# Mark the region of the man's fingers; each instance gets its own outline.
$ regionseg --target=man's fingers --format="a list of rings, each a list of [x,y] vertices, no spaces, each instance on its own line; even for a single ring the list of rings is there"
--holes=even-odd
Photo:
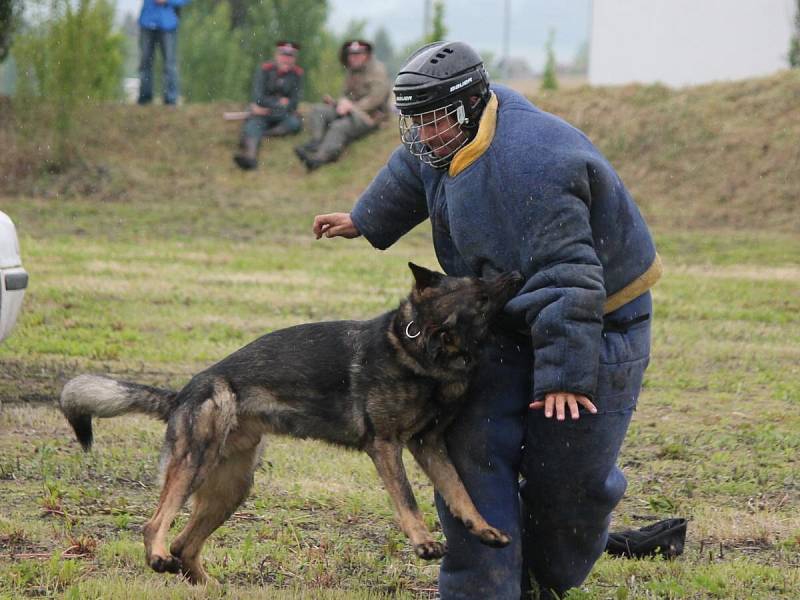
[[[593,414],[597,414],[597,408],[587,397],[583,396],[578,396],[578,402]]]
[[[562,421],[565,419],[565,411],[566,395],[562,394],[556,395],[555,405],[556,403],[556,416],[557,420]]]
[[[314,220],[312,230],[318,240],[324,232],[332,226],[333,219],[333,215],[317,215]]]
[[[571,417],[574,421],[580,418],[579,412],[578,403],[575,396],[570,395],[567,400]]]
[[[329,238],[338,236],[342,234],[347,229],[347,225],[328,225],[323,231],[324,235]]]
[[[541,409],[545,407],[545,403],[543,400],[539,400],[533,402],[529,404],[529,408],[535,410]]]
[[[546,396],[545,401],[545,417],[550,419],[553,415],[553,411],[555,402],[555,395],[551,394]]]

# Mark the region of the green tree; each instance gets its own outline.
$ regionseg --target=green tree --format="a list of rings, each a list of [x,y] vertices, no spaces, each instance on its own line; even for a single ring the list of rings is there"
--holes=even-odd
[[[428,43],[445,40],[447,36],[447,29],[444,22],[445,6],[443,0],[434,0],[432,8],[433,8],[431,33],[426,41]]]
[[[588,74],[589,58],[589,47],[588,40],[584,40],[579,47],[573,60],[571,70],[579,74]]]
[[[394,56],[394,48],[389,34],[385,27],[380,27],[375,33],[373,41],[375,57],[382,62],[387,63],[393,60]]]
[[[252,75],[258,64],[272,57],[276,40],[289,39],[301,44],[300,63],[309,75],[306,79],[306,97],[315,97],[318,91],[313,82],[320,71],[324,51],[329,37],[323,34],[328,12],[327,0],[195,0],[184,9],[180,33],[180,55],[184,95],[188,101],[205,101],[225,99],[241,100],[247,97]],[[231,11],[246,9],[246,16],[234,18]]]
[[[114,7],[109,0],[51,0],[48,4],[38,3],[47,9],[40,12],[46,16],[36,23],[29,25],[17,35],[12,51],[17,66],[18,78],[16,102],[28,113],[38,115],[41,130],[53,129],[56,135],[56,148],[52,161],[56,167],[64,166],[75,150],[69,142],[75,113],[81,105],[121,97],[121,71],[123,59],[123,36],[113,28]]]
[[[556,73],[556,62],[554,49],[555,35],[555,31],[551,29],[549,33],[545,48],[546,54],[546,62],[544,71],[542,76],[541,89],[550,91],[558,89],[558,85]]]
[[[8,54],[14,29],[17,23],[18,14],[22,6],[21,0],[0,0],[0,64],[4,61]]]
[[[243,37],[242,30],[229,29],[230,17],[230,6],[224,2],[213,3],[209,10],[200,2],[195,5],[190,4],[183,12],[180,28],[179,54],[182,94],[188,102],[200,102],[216,100],[240,100],[246,94],[254,60],[243,47],[248,40]]]
[[[395,50],[394,45],[388,32],[384,27],[380,27],[375,33],[374,38],[374,50],[376,58],[385,64],[387,69],[388,74],[392,77],[397,73],[402,66],[405,55]]]
[[[800,0],[797,0],[794,21],[794,32],[790,44],[789,59],[789,63],[792,68],[800,68]]]

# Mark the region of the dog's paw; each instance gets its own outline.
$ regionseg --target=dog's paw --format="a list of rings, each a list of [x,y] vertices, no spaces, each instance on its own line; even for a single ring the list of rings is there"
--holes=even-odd
[[[414,550],[417,556],[426,560],[431,560],[443,557],[447,551],[447,547],[444,543],[433,541],[428,541],[414,545]]]
[[[163,573],[167,572],[176,574],[181,572],[182,566],[179,558],[171,555],[166,557],[155,555],[150,558],[149,563],[150,567],[155,571],[159,573]]]
[[[476,534],[479,538],[480,542],[490,547],[501,548],[507,546],[511,541],[511,537],[507,534],[495,528],[490,527],[480,531]]]

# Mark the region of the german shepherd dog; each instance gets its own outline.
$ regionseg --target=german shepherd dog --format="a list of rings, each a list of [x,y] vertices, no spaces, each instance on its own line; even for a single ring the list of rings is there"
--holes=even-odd
[[[371,320],[322,322],[300,325],[266,334],[195,376],[178,392],[91,375],[81,375],[66,383],[58,403],[85,451],[93,442],[92,417],[111,417],[135,410],[155,416],[168,423],[162,454],[162,487],[156,512],[143,528],[147,563],[156,572],[182,573],[191,583],[208,581],[199,555],[204,542],[237,508],[249,492],[260,456],[263,434],[272,433],[319,439],[368,453],[393,502],[399,525],[423,560],[442,557],[447,547],[434,539],[425,526],[402,463],[402,449],[407,446],[455,516],[486,545],[502,548],[511,541],[507,534],[489,525],[474,507],[447,453],[443,433],[461,408],[482,342],[488,338],[490,321],[517,292],[523,279],[519,273],[502,274],[492,278],[451,277],[408,263],[416,280],[409,296],[395,309]],[[192,512],[185,527],[167,548],[166,536],[175,516],[189,497],[193,498]]]

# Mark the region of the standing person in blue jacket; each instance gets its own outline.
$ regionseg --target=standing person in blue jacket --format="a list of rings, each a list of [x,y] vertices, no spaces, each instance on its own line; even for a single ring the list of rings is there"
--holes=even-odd
[[[441,266],[450,275],[482,275],[500,271],[521,270],[528,282],[506,308],[506,319],[496,326],[495,341],[486,348],[470,391],[471,402],[448,432],[448,448],[474,502],[488,522],[512,535],[512,544],[500,550],[482,546],[437,498],[437,507],[450,550],[442,562],[438,586],[442,599],[515,599],[528,592],[552,599],[581,584],[606,546],[610,514],[624,493],[627,482],[615,463],[638,397],[650,350],[651,287],[660,276],[661,267],[648,228],[617,173],[583,133],[556,117],[540,110],[519,94],[500,85],[490,85],[480,57],[467,44],[438,42],[417,50],[398,74],[394,88],[402,142],[350,212],[317,215],[312,228],[316,236],[353,238],[362,235],[375,247],[385,249],[426,218],[431,220],[434,247]]]
[[[143,0],[142,10],[139,18],[140,34],[140,85],[138,102],[141,106],[152,102],[153,90],[153,63],[156,44],[160,47],[164,68],[163,83],[165,105],[176,105],[179,95],[179,81],[177,61],[177,43],[180,7],[184,6],[190,0]]]

